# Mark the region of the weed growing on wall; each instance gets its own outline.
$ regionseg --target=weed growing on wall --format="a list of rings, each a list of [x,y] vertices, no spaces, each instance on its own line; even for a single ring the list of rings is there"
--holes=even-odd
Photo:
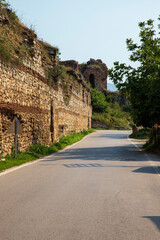
[[[10,52],[6,46],[7,44],[6,45],[7,41],[6,43],[6,38],[1,38],[0,41],[0,56],[3,62],[4,60],[5,63],[9,63],[11,61],[12,57],[11,53]]]
[[[30,29],[25,26],[20,22],[18,17],[16,14],[6,2],[7,1],[0,0],[0,58],[4,63],[9,64],[18,64],[18,65],[23,63],[22,59],[24,58],[32,61],[35,53],[34,52],[34,40],[37,39],[37,34],[36,36],[35,31],[31,25]],[[55,53],[55,57],[58,58],[60,54],[59,49],[50,45],[50,44],[46,43],[42,41],[38,41],[42,52],[42,57],[44,61],[48,63],[49,67],[53,65],[52,52],[51,54],[50,50]],[[2,49],[6,49],[4,50],[2,52]]]
[[[9,64],[17,64],[19,65],[22,61],[20,60],[24,57],[27,58],[31,57],[31,53],[33,52],[33,41],[35,36],[34,32],[28,29],[21,23],[20,23],[18,18],[15,12],[11,9],[6,8],[2,7],[0,10],[1,21],[0,24],[0,58],[4,63]]]

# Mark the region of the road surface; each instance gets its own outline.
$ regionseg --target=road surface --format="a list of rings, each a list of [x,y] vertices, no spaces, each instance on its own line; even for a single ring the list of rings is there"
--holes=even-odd
[[[127,131],[98,131],[89,135],[80,142],[65,150],[21,168],[0,176],[0,240],[160,240],[160,157],[145,154],[139,149],[141,142],[135,140],[131,142],[127,137],[130,133]]]

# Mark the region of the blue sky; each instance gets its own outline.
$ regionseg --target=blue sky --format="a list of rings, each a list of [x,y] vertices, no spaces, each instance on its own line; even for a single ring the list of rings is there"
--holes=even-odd
[[[138,22],[150,19],[156,20],[157,25],[157,19],[160,13],[160,0],[13,0],[8,0],[12,7],[17,13],[23,23],[30,27],[34,28],[39,38],[40,38],[54,46],[58,46],[60,50],[62,60],[74,59],[80,63],[86,62],[91,58],[102,59],[110,69],[113,65],[113,62],[117,60],[121,62],[129,63],[129,54],[126,48],[126,38],[131,38],[137,42],[138,42],[139,29]]]

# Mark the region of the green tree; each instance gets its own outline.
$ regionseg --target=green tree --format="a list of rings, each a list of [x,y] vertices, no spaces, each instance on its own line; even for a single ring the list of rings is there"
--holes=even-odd
[[[107,110],[108,103],[106,101],[105,95],[101,92],[100,92],[96,89],[92,89],[91,101],[92,105],[93,111],[98,112],[106,112]]]
[[[114,68],[111,69],[109,73],[110,77],[113,81],[117,88],[127,95],[131,103],[132,109],[133,120],[137,125],[141,125],[145,127],[151,127],[156,123],[160,124],[160,40],[159,33],[157,37],[154,28],[154,21],[150,19],[146,22],[139,22],[140,32],[139,36],[140,38],[140,45],[134,43],[132,39],[126,39],[127,49],[131,52],[130,59],[131,61],[139,63],[137,68],[116,62],[114,64]],[[160,30],[160,23],[157,28]],[[160,18],[157,19],[160,20]]]

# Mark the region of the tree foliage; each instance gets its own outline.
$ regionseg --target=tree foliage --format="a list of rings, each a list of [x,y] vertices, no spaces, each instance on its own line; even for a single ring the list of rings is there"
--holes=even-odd
[[[107,110],[107,105],[108,105],[106,101],[106,99],[104,93],[100,92],[96,89],[92,89],[92,93],[91,97],[92,96],[91,100],[93,111],[98,112],[106,112]]]
[[[140,44],[134,43],[132,39],[127,39],[126,42],[128,51],[131,52],[130,59],[133,62],[138,62],[138,66],[137,68],[116,62],[114,63],[114,67],[109,71],[110,76],[117,88],[127,95],[130,100],[132,107],[133,119],[137,125],[141,125],[145,127],[150,127],[156,123],[160,124],[160,39],[159,35],[160,31],[156,37],[156,32],[154,29],[154,21],[150,19],[146,22],[139,22],[140,32],[139,36],[140,38]],[[158,30],[160,30],[160,23],[158,26]],[[160,18],[157,19],[160,20]]]

